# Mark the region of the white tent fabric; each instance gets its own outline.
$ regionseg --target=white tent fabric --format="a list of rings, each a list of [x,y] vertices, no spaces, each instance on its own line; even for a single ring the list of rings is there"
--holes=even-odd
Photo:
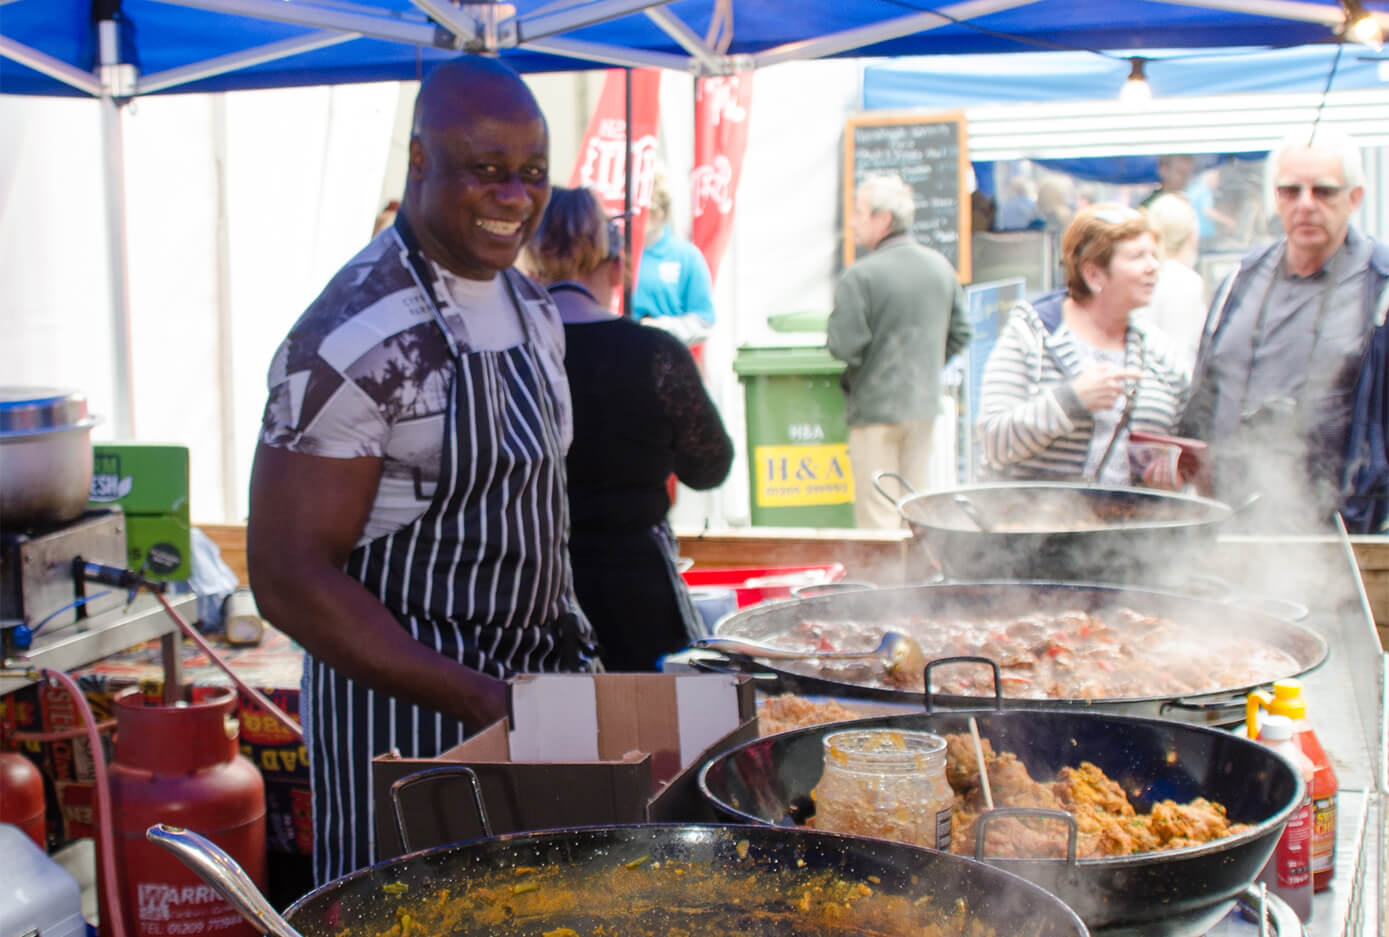
[[[5,385],[79,387],[103,422],[94,433],[98,439],[129,438],[190,446],[194,519],[218,522],[243,516],[248,465],[265,393],[265,368],[277,341],[335,269],[366,241],[378,203],[397,114],[397,83],[143,99],[125,121],[127,216],[133,437],[121,432],[113,417],[120,403],[112,354],[111,269],[105,234],[99,102],[0,96],[0,120],[8,129],[0,160],[6,191],[0,211],[0,252],[4,290],[0,367]]]

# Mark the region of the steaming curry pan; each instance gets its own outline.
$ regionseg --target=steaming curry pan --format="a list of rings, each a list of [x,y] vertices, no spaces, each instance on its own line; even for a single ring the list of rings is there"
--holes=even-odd
[[[1085,925],[1060,900],[1030,882],[976,860],[880,840],[760,826],[639,824],[510,834],[410,854],[331,882],[297,901],[284,915],[305,937],[386,933],[408,912],[415,921],[409,932],[420,937],[530,937],[541,934],[699,934],[705,937],[827,937],[831,934],[918,935],[941,914],[960,914],[943,933],[977,934],[976,923],[1003,937],[1024,933],[1038,937],[1086,937]],[[460,898],[469,908],[443,930],[435,930],[427,905]],[[828,879],[857,893],[836,907],[814,898],[815,883]]]
[[[844,727],[886,727],[942,733],[968,733],[971,715],[996,751],[1015,752],[1036,779],[1052,778],[1061,767],[1091,760],[1122,787],[1140,813],[1164,798],[1186,803],[1199,795],[1222,803],[1233,821],[1252,825],[1249,831],[1197,846],[1114,858],[1060,859],[985,858],[987,862],[1020,875],[1054,893],[1078,913],[1096,937],[1193,937],[1207,932],[1230,910],[1241,891],[1252,883],[1272,853],[1286,821],[1302,798],[1303,785],[1292,763],[1265,746],[1224,731],[1163,720],[1098,713],[980,710],[897,715],[796,729],[757,739],[723,753],[700,769],[701,794],[721,813],[736,821],[792,826],[803,819],[823,767],[823,736]]]
[[[1194,641],[1204,634],[1215,633],[1261,641],[1288,654],[1296,664],[1260,683],[1221,687],[1193,696],[1150,695],[1094,699],[1001,697],[1004,708],[1037,708],[1110,712],[1160,717],[1203,725],[1233,725],[1243,721],[1245,698],[1250,690],[1278,679],[1301,676],[1324,663],[1329,649],[1323,637],[1309,629],[1263,611],[1172,593],[1105,583],[1009,582],[946,583],[834,593],[752,605],[723,618],[716,627],[716,635],[766,641],[793,630],[804,620],[853,621],[875,638],[894,617],[926,615],[945,620],[966,620],[1077,608],[1095,612],[1118,606],[1165,618],[1192,628]],[[791,660],[767,661],[730,654],[695,654],[693,664],[704,669],[769,675],[769,689],[806,694],[871,699],[924,706],[922,693],[822,674],[816,663]],[[992,698],[935,693],[929,702],[944,709],[986,706]]]
[[[1212,541],[1220,526],[1235,513],[1220,501],[1153,489],[1104,487],[1062,482],[997,482],[915,494],[899,475],[879,472],[873,481],[880,494],[894,503],[932,568],[921,570],[923,579],[938,572],[951,579],[1053,579],[1126,582],[1136,581],[1167,558],[1184,556],[1192,548]],[[890,477],[911,494],[895,500],[880,483]]]

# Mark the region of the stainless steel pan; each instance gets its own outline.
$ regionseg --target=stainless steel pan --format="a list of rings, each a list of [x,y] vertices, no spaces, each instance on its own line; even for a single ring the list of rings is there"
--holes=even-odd
[[[922,615],[958,620],[1079,608],[1098,614],[1122,606],[1190,626],[1197,641],[1203,634],[1220,633],[1256,639],[1288,654],[1296,663],[1262,683],[1219,687],[1200,694],[1180,697],[1162,693],[1101,699],[1067,698],[1034,699],[998,691],[1004,707],[1100,711],[1170,718],[1198,724],[1233,725],[1243,720],[1245,698],[1250,690],[1278,679],[1300,676],[1323,664],[1328,654],[1327,642],[1315,631],[1258,609],[1161,591],[1130,588],[1118,585],[1063,582],[983,582],[933,584],[833,594],[752,605],[721,620],[716,636],[766,642],[792,631],[804,620],[854,621],[864,628],[864,646],[870,646],[905,616]],[[872,699],[926,706],[921,693],[874,684],[867,673],[860,677],[843,668],[828,673],[819,661],[774,661],[733,654],[694,656],[695,664],[706,669],[760,673],[768,677],[768,690]],[[931,705],[951,709],[979,707],[990,697],[934,694]]]
[[[518,833],[462,843],[398,857],[324,885],[293,904],[283,917],[303,937],[389,933],[410,916],[405,932],[420,937],[535,937],[542,934],[697,934],[703,937],[912,937],[942,923],[946,934],[1046,937],[1088,937],[1084,924],[1058,898],[1026,880],[976,860],[874,839],[752,825],[649,825],[645,824]],[[252,922],[280,937],[297,937],[268,915],[253,886],[237,879],[235,863],[206,839],[176,828],[152,827],[147,836],[177,855]]]
[[[1219,501],[1152,489],[1103,487],[1061,482],[999,482],[917,494],[898,474],[879,472],[873,480],[880,494],[892,502],[909,526],[929,565],[920,570],[922,580],[938,573],[953,579],[1032,579],[1131,582],[1213,538],[1222,524],[1235,514],[1232,508]],[[906,493],[895,497],[882,483],[891,479]]]

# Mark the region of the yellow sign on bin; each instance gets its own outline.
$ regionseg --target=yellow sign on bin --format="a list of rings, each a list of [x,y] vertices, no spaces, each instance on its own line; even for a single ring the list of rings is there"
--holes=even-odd
[[[763,507],[780,507],[853,503],[854,489],[847,443],[813,445],[770,445],[754,447],[756,474],[756,503]]]

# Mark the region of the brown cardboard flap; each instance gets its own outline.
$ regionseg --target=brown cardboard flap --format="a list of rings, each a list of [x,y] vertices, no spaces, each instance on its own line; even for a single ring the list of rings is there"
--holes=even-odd
[[[434,758],[408,759],[388,754],[374,759],[373,793],[379,858],[389,858],[403,853],[389,789],[396,781],[434,767],[465,765],[475,771],[493,834],[550,828],[642,822],[649,818],[654,798],[668,819],[699,810],[700,799],[695,783],[702,759],[756,733],[753,683],[745,676],[714,674],[545,674],[514,677],[511,687],[512,722],[500,721]],[[409,848],[416,850],[483,836],[469,778],[460,772],[411,784],[400,799]]]
[[[595,684],[598,719],[598,744],[601,758],[621,758],[624,753],[634,751],[650,753],[652,760],[653,782],[659,784],[674,776],[682,766],[680,758],[680,723],[676,705],[675,683],[663,674],[614,674],[612,678]]]

